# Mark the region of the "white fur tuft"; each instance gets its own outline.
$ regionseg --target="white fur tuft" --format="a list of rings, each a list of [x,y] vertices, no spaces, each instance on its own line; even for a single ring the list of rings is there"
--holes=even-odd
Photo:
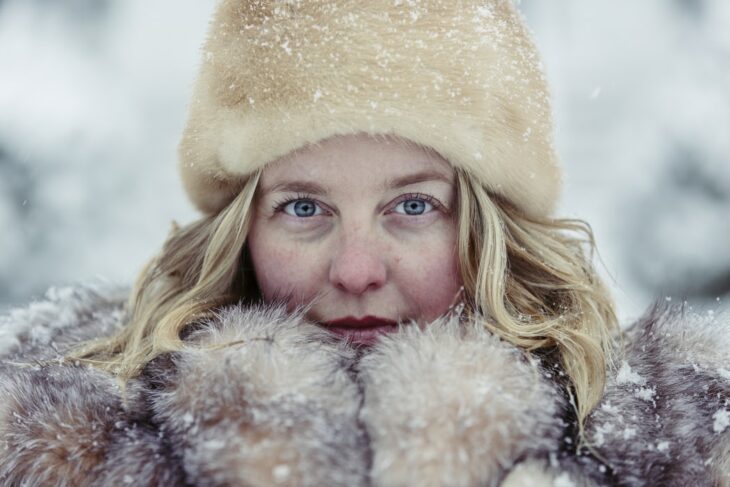
[[[536,448],[545,448],[556,444],[560,426],[556,422],[559,400],[556,391],[542,375],[540,369],[522,358],[519,352],[485,331],[480,323],[462,324],[453,319],[434,322],[424,331],[415,326],[405,327],[399,334],[382,341],[373,353],[363,359],[361,368],[365,389],[365,402],[361,416],[369,431],[375,454],[372,476],[376,484],[384,486],[409,485],[445,485],[462,486],[485,485],[510,468],[519,457]]]

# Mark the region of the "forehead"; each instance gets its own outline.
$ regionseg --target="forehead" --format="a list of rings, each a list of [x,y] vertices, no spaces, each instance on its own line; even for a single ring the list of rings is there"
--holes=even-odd
[[[390,137],[374,137],[363,134],[334,137],[291,153],[267,166],[262,175],[262,186],[266,189],[272,189],[282,181],[312,181],[326,187],[344,184],[383,188],[429,180],[453,181],[453,170],[447,161],[434,151],[404,140]]]

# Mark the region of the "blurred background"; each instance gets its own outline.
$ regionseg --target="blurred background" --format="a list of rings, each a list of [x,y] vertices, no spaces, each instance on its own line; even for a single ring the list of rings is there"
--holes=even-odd
[[[176,150],[213,0],[0,0],[0,311],[41,296],[49,286],[71,284],[98,277],[114,282],[130,283],[144,262],[161,246],[173,220],[186,224],[198,216],[183,194],[176,170]],[[597,238],[601,271],[612,290],[624,323],[640,315],[653,300],[684,300],[708,310],[730,300],[730,1],[721,0],[525,0],[518,2],[541,50],[553,93],[557,144],[565,169],[565,190],[559,214],[588,220]]]

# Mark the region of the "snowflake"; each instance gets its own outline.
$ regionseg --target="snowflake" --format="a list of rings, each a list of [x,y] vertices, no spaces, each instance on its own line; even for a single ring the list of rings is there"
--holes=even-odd
[[[719,434],[725,431],[730,425],[730,413],[724,409],[719,409],[713,416],[714,421],[713,428],[714,432]]]
[[[646,384],[646,380],[637,373],[633,372],[631,368],[627,362],[623,361],[620,369],[616,377],[616,383],[620,385],[629,383],[643,386]]]

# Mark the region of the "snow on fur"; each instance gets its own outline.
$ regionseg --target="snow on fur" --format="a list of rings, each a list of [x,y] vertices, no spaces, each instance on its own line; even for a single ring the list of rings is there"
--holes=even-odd
[[[0,365],[0,484],[29,486],[54,484],[143,485],[499,485],[503,480],[515,485],[724,485],[730,469],[730,429],[725,423],[730,397],[730,383],[726,376],[730,322],[721,314],[710,319],[675,309],[655,309],[628,332],[625,353],[609,376],[605,395],[586,423],[590,447],[577,452],[574,426],[566,418],[567,407],[550,369],[556,364],[538,363],[486,332],[481,324],[439,320],[422,330],[412,325],[382,339],[372,350],[358,352],[301,318],[276,307],[238,305],[226,308],[190,333],[182,350],[156,358],[128,387],[123,398],[114,378],[99,370],[70,364],[38,362],[37,357],[54,357],[77,338],[106,334],[124,323],[123,300],[83,288],[53,298],[59,321],[48,305],[33,305],[0,318],[7,329],[20,330],[12,352]],[[33,333],[36,326],[52,332]]]
[[[118,388],[113,378],[96,370],[74,367],[47,366],[36,370],[22,370],[0,376],[0,393],[4,399],[0,410],[0,484],[5,485],[43,486],[48,485],[122,485],[125,477],[133,478],[138,485],[172,485],[180,481],[179,466],[163,457],[165,449],[157,432],[148,425],[128,421],[122,403]]]
[[[725,482],[730,481],[730,474],[727,470],[727,452],[730,447],[730,431],[714,431],[716,412],[730,403],[730,381],[725,380],[718,370],[730,362],[730,322],[725,315],[709,318],[680,308],[657,305],[641,320],[628,331],[626,355],[618,372],[610,376],[603,400],[591,416],[588,427],[589,436],[623,485],[646,485],[647,478],[657,485],[678,484],[697,485],[697,479],[725,475]]]
[[[56,348],[64,343],[75,343],[84,338],[84,324],[91,325],[91,335],[108,334],[115,330],[124,315],[123,306],[129,294],[127,287],[99,280],[84,285],[64,287],[52,287],[45,294],[44,298],[33,302],[25,307],[12,309],[0,317],[0,356],[12,354],[23,344],[23,353],[27,354],[30,347],[35,347],[42,351]]]

